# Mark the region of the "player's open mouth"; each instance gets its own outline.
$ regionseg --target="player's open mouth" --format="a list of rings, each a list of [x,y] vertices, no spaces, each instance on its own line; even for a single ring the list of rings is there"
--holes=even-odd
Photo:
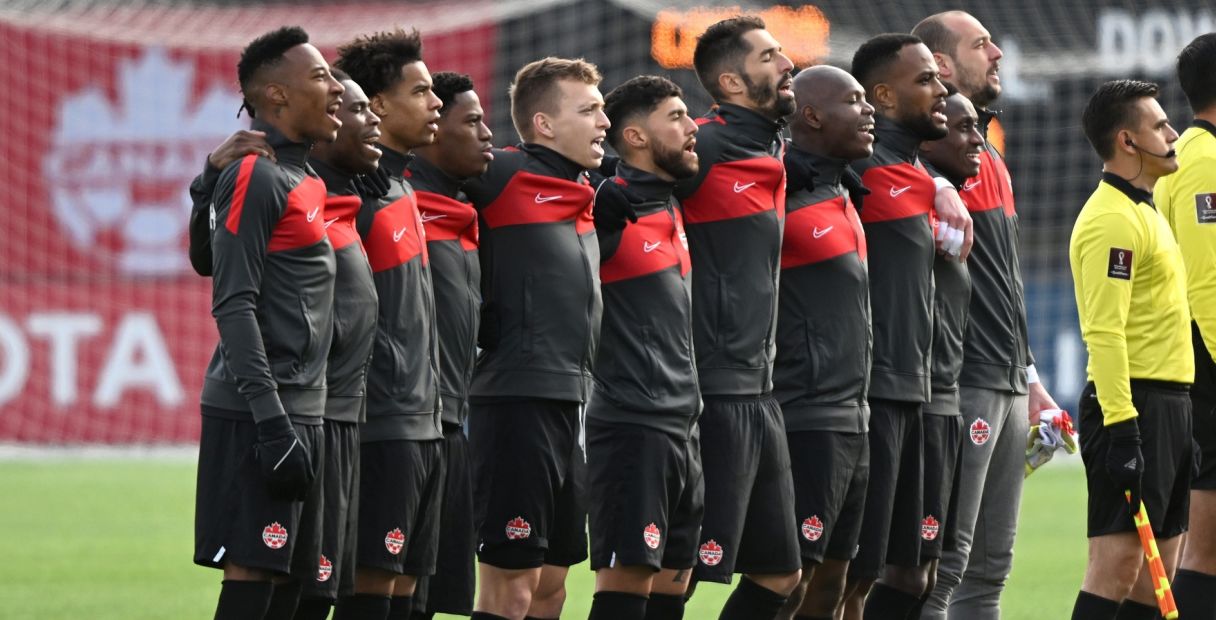
[[[494,157],[491,146],[486,146],[488,147],[483,148],[481,152],[484,159],[488,162],[494,160]]]
[[[592,150],[597,156],[602,157],[604,156],[605,152],[603,148],[603,144],[605,137],[602,135],[591,141]]]
[[[867,121],[859,125],[858,129],[858,133],[862,135],[867,142],[873,142],[874,138],[873,131],[875,126],[872,121]]]
[[[686,143],[683,150],[696,156],[695,150],[696,142],[696,138],[690,138]]]
[[[945,99],[938,101],[932,108],[932,117],[936,124],[943,125],[947,123],[947,118],[944,112],[946,108]]]
[[[381,136],[381,132],[377,129],[373,129],[373,130],[365,134],[362,141],[365,147],[370,151],[375,151],[377,154],[381,152],[377,144],[379,139]]]
[[[967,152],[965,156],[967,160],[973,162],[978,165],[980,164],[980,151],[978,150]]]
[[[784,94],[788,94],[792,95],[792,88],[793,78],[788,76],[779,83],[778,87],[778,91]]]
[[[337,118],[337,114],[341,108],[341,100],[339,99],[328,106],[326,110],[327,114],[332,120],[341,125],[341,121]]]

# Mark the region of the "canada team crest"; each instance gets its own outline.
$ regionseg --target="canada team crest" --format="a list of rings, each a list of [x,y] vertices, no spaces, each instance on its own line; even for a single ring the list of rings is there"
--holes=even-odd
[[[655,523],[652,522],[644,528],[643,537],[646,546],[652,549],[658,549],[661,539],[661,534],[660,530]]]
[[[332,574],[333,568],[332,562],[325,556],[321,554],[319,562],[316,580],[319,582],[325,582],[329,580]]]
[[[813,515],[803,521],[801,527],[801,532],[804,538],[811,542],[815,542],[819,540],[823,533],[824,524],[817,515]]]
[[[520,516],[508,521],[506,527],[506,535],[509,540],[521,540],[529,538],[531,534],[531,527],[529,523]]]
[[[699,557],[701,562],[708,566],[715,566],[719,564],[723,557],[723,549],[715,540],[711,539],[700,546],[699,551]]]
[[[262,534],[262,539],[265,545],[271,549],[279,549],[285,546],[288,539],[288,531],[278,522],[274,522],[264,528]]]
[[[395,528],[387,533],[384,540],[387,551],[391,554],[397,555],[402,551],[406,538],[400,528]]]
[[[969,431],[970,439],[975,446],[982,446],[987,443],[991,435],[991,427],[983,418],[977,418],[971,425]]]
[[[927,515],[923,520],[921,526],[921,535],[924,540],[929,541],[933,541],[938,537],[940,529],[940,522],[932,515]]]

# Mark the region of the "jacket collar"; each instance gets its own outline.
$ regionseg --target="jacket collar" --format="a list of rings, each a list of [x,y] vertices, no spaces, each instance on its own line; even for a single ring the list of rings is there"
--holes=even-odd
[[[1200,128],[1216,136],[1216,126],[1209,122],[1205,120],[1201,119],[1194,119],[1192,122],[1192,126]]]
[[[452,198],[456,198],[460,188],[461,182],[443,171],[437,166],[423,157],[416,156],[411,157],[406,168],[411,184],[418,189]]]
[[[718,106],[717,115],[728,125],[742,128],[749,133],[753,132],[757,135],[770,138],[781,131],[785,124],[784,120],[776,121],[752,109],[734,104],[724,103]]]
[[[1000,111],[992,110],[986,108],[977,110],[978,120],[978,128],[980,132],[985,138],[987,140],[989,126],[991,121],[1000,115]]]
[[[251,129],[264,132],[267,144],[273,148],[275,155],[275,160],[281,165],[285,164],[304,169],[311,147],[311,143],[294,142],[289,139],[276,127],[262,120],[255,118],[251,124]]]
[[[902,159],[910,163],[916,160],[919,146],[923,140],[893,120],[881,115],[875,115],[875,131],[876,142],[881,143]]]
[[[785,158],[793,158],[801,162],[807,163],[814,172],[813,179],[836,185],[841,183],[842,177],[850,162],[843,159],[833,158],[808,151],[791,142]],[[804,188],[809,188],[819,183],[812,183],[812,179],[795,179],[791,176],[786,183],[791,187],[797,186]]]
[[[1151,193],[1132,185],[1129,181],[1110,172],[1103,172],[1102,176],[1102,180],[1127,196],[1133,202],[1140,202],[1145,203],[1155,209],[1155,205],[1153,201],[1153,197]]]
[[[518,148],[548,169],[554,176],[571,181],[576,181],[586,171],[583,167],[554,150],[536,143],[523,143]]]
[[[676,183],[663,180],[656,175],[631,166],[622,160],[617,167],[616,175],[628,188],[649,201],[658,201],[667,202],[671,197]]]
[[[384,167],[392,176],[400,178],[403,177],[405,171],[413,156],[409,154],[400,152],[388,147],[382,143],[377,143],[377,147],[380,149],[382,154],[379,165]]]
[[[325,162],[314,157],[309,159],[309,163],[317,173],[325,184],[328,195],[340,195],[353,194],[354,190],[352,185],[353,175],[339,170]]]

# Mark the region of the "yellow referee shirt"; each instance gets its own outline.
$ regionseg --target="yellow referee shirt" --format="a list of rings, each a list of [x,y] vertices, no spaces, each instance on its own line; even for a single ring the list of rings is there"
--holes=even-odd
[[[1190,309],[1209,353],[1216,351],[1216,128],[1209,123],[1200,120],[1184,132],[1175,145],[1178,154],[1179,170],[1173,174],[1159,179],[1154,190],[1155,202],[1161,214],[1166,218],[1181,248],[1187,272],[1187,286]]]
[[[1088,377],[1095,385],[1106,426],[1138,416],[1132,401],[1130,379],[1145,379],[1190,384],[1194,376],[1194,363],[1190,344],[1189,313],[1186,301],[1185,270],[1182,255],[1165,218],[1153,208],[1152,195],[1107,172],[1077,218],[1070,241],[1070,261],[1082,335],[1089,353]]]

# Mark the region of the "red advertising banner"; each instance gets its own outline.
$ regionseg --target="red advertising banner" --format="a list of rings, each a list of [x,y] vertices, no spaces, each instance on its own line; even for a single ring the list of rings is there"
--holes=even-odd
[[[67,443],[145,443],[188,442],[197,438],[201,377],[217,340],[210,312],[210,282],[191,273],[186,254],[186,232],[190,203],[187,188],[212,148],[248,121],[235,115],[240,104],[234,70],[240,49],[255,36],[283,24],[300,24],[330,59],[337,46],[357,35],[400,26],[422,29],[430,69],[470,73],[480,89],[491,89],[496,20],[502,10],[490,2],[413,4],[372,3],[300,10],[294,7],[203,7],[83,8],[52,12],[0,13],[0,78],[6,85],[0,127],[0,214],[6,235],[0,243],[0,442]]]

